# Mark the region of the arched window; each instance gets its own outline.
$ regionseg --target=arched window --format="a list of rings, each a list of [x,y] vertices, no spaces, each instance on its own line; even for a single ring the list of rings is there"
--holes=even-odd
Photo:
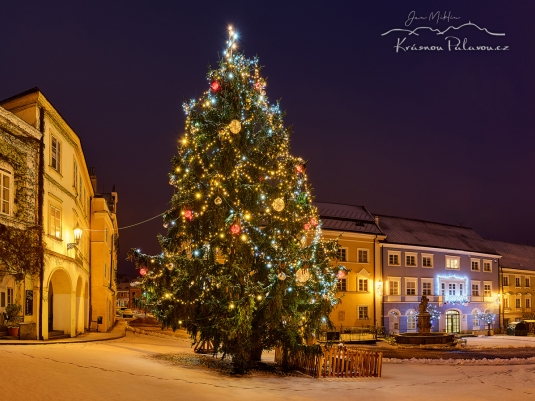
[[[417,314],[415,310],[414,309],[410,309],[406,312],[407,320],[407,330],[408,332],[412,331],[416,331],[416,320]]]
[[[472,314],[472,329],[477,330],[480,328],[480,321],[479,316],[480,310],[476,308],[477,309],[473,309]]]

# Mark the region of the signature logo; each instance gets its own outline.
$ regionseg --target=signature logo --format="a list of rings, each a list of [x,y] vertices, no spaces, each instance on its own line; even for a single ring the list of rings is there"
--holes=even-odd
[[[493,37],[504,37],[506,33],[493,32],[470,21],[456,26],[452,25],[442,30],[428,26],[420,26],[412,29],[402,28],[395,28],[381,34],[382,37],[394,34],[398,34],[396,43],[394,47],[396,53],[416,51],[505,51],[509,50],[509,45],[481,44],[474,45],[468,42],[468,37],[460,38],[456,32],[468,27],[474,28]],[[448,22],[461,19],[452,15],[451,12],[432,12],[427,16],[417,16],[415,11],[411,11],[404,25],[408,27],[416,21],[422,20],[433,21],[437,24],[444,21]],[[438,37],[444,40],[433,44],[429,44],[407,43],[407,38],[411,36],[425,36],[426,33],[434,34],[434,41]],[[445,35],[451,31],[451,34]]]

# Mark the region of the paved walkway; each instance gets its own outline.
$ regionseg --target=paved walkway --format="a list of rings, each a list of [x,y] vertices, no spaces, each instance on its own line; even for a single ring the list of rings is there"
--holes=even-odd
[[[108,332],[87,332],[71,338],[44,340],[15,340],[11,339],[5,340],[0,339],[0,345],[39,345],[71,343],[79,343],[99,341],[112,340],[121,338],[125,336],[126,322],[124,321],[118,320],[118,322],[112,330]]]

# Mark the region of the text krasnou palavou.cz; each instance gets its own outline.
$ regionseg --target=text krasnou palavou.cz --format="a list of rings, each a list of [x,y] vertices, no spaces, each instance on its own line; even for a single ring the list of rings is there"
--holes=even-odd
[[[508,46],[504,45],[500,46],[478,45],[470,45],[467,38],[461,39],[451,36],[449,36],[444,38],[446,42],[446,46],[434,45],[419,45],[415,44],[409,45],[405,44],[406,38],[397,38],[397,44],[394,46],[396,53],[402,52],[419,51],[506,51],[510,50]]]

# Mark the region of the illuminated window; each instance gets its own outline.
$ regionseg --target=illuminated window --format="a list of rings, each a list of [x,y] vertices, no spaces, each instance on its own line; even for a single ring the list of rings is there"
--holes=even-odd
[[[358,263],[368,263],[368,250],[366,249],[358,249]]]
[[[369,319],[368,314],[368,306],[358,306],[358,319],[361,320],[367,320]]]
[[[338,259],[341,261],[347,261],[347,248],[339,248],[338,251]]]
[[[446,269],[453,269],[458,270],[460,267],[460,257],[446,256]]]
[[[520,298],[516,298],[515,307],[517,308],[521,308],[521,300]]]
[[[473,329],[479,329],[480,324],[479,315],[480,311],[476,309],[474,309],[472,313],[472,321]]]
[[[491,272],[492,270],[492,263],[493,262],[487,260],[483,261],[483,271],[486,272]]]
[[[343,279],[339,279],[337,283],[337,290],[340,291],[347,291],[347,279],[345,278]]]
[[[359,278],[358,281],[358,291],[363,292],[367,292],[368,290],[368,279],[363,279]]]
[[[503,286],[509,286],[509,277],[507,276],[503,276]]]
[[[12,172],[5,168],[0,167],[0,214],[11,215],[12,213],[13,180],[13,176]]]
[[[405,253],[405,262],[406,266],[414,267],[417,266],[416,260],[417,256],[417,254],[413,254]]]
[[[433,255],[423,255],[422,258],[422,265],[423,267],[432,268],[433,266]]]
[[[13,304],[14,302],[14,289],[12,288],[7,288],[7,304]]]
[[[451,296],[455,296],[456,294],[456,284],[454,283],[449,283],[448,286],[448,295]]]
[[[50,205],[50,217],[49,215],[50,229],[49,234],[59,239],[61,239],[61,210],[58,208],[52,205]]]
[[[530,304],[531,304],[530,302],[530,298],[526,298],[525,301],[526,308],[530,308],[531,307]]]
[[[389,281],[389,295],[399,295],[399,281],[394,280],[390,280],[392,281]]]
[[[52,135],[51,138],[51,167],[56,170],[56,171],[61,172],[61,144],[57,139],[56,137]]]
[[[521,281],[520,277],[515,277],[515,286],[517,287],[521,287]]]
[[[491,295],[491,284],[484,284],[484,296],[486,297],[490,297]]]
[[[504,308],[509,308],[509,298],[504,298]]]
[[[474,271],[479,271],[480,269],[480,261],[477,259],[472,259],[471,262],[471,270]]]

